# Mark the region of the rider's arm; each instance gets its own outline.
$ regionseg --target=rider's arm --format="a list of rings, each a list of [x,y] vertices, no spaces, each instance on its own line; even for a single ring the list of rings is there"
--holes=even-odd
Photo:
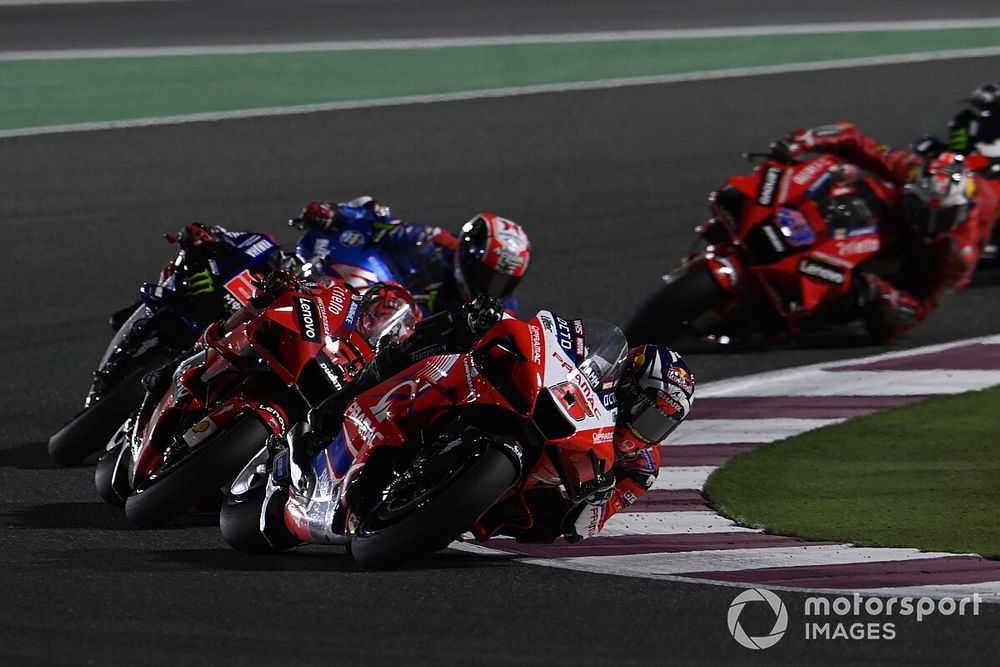
[[[984,179],[975,176],[976,191],[967,219],[925,250],[935,256],[933,279],[926,294],[914,294],[897,286],[889,279],[867,274],[860,285],[864,308],[868,311],[864,322],[872,335],[881,340],[890,340],[919,323],[936,308],[949,293],[968,284],[979,261],[983,248],[990,238],[1000,202],[996,193]]]
[[[852,123],[844,121],[815,128],[796,130],[789,136],[798,152],[813,152],[834,154],[845,158],[878,176],[899,183],[904,183],[912,168],[921,161],[920,156],[905,150],[893,149],[864,134]]]
[[[599,533],[611,517],[637,502],[654,483],[659,472],[660,462],[660,445],[654,445],[624,453],[618,451],[613,469],[615,482],[605,500],[598,498],[601,502],[589,502],[581,505],[579,514],[565,527],[566,539],[573,542],[593,536]]]
[[[638,501],[653,484],[658,474],[660,458],[659,446],[653,446],[636,452],[634,458],[620,465],[616,463],[614,470],[616,481],[609,499],[601,504],[585,504],[582,511],[573,523],[572,532],[567,531],[567,541],[574,541],[594,536],[600,532],[611,517]]]

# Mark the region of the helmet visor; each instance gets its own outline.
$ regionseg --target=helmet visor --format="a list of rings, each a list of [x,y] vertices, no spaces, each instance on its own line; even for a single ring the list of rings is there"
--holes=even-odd
[[[631,413],[627,420],[627,425],[634,434],[648,444],[657,444],[666,438],[681,423],[684,413],[681,406],[672,405],[672,400],[662,392],[658,392],[657,399],[652,399],[646,394],[639,394],[629,408]]]
[[[519,282],[520,278],[500,272],[486,265],[481,258],[474,254],[467,254],[462,257],[461,264],[462,277],[473,295],[486,295],[501,299],[505,298],[511,295]]]
[[[967,213],[968,205],[934,207],[920,200],[917,195],[905,192],[903,200],[903,213],[908,224],[923,237],[927,239],[932,239],[951,230],[965,220]]]

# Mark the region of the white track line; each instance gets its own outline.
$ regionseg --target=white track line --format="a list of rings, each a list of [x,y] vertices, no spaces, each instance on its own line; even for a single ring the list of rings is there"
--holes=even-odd
[[[912,549],[866,548],[839,545],[810,545],[795,547],[776,547],[607,556],[588,556],[558,559],[529,558],[520,561],[543,566],[557,560],[560,567],[649,578],[699,572],[724,572],[776,568],[801,567],[917,560],[956,556],[951,553],[923,552]]]
[[[994,604],[1000,602],[1000,581],[971,584],[908,586],[893,588],[871,589],[865,590],[866,595],[870,593],[886,596],[934,597],[932,598],[951,597],[957,598],[970,596],[976,593],[982,597],[984,602]]]
[[[888,360],[920,356],[975,344],[1000,344],[1000,334],[965,339],[904,350],[887,352],[858,358],[829,362],[825,362],[732,378],[727,380],[714,382],[697,389],[697,398],[740,396],[758,396],[757,391],[762,387],[768,387],[773,381],[782,383],[795,377],[802,385],[809,385],[819,379],[813,372],[848,366],[853,366]],[[820,395],[836,395],[828,391]],[[798,395],[797,391],[790,395]]]
[[[763,531],[739,526],[732,521],[712,511],[678,511],[674,512],[641,513],[620,513],[610,518],[600,534],[602,536],[657,535],[694,534],[729,532],[758,533]]]
[[[569,44],[632,41],[750,37],[900,31],[985,29],[1000,27],[1000,17],[976,19],[817,23],[690,29],[676,29],[591,32],[411,39],[318,41],[293,43],[259,43],[224,45],[43,50],[0,51],[0,60],[41,60],[87,58],[117,58],[311,52],[324,51],[401,50],[441,48],[551,44]],[[126,0],[103,0],[109,2]]]
[[[695,490],[700,491],[704,486],[709,476],[716,470],[718,466],[675,466],[661,468],[657,478],[651,488],[657,490]]]
[[[663,443],[664,447],[690,445],[741,443],[767,443],[796,435],[825,426],[842,422],[847,418],[826,419],[804,418],[755,418],[753,419],[694,419],[683,422],[671,436]],[[697,415],[697,399],[692,414]]]
[[[815,382],[803,383],[802,375],[782,381],[777,379],[754,386],[752,395],[777,397],[788,396],[814,396],[819,397],[832,395],[857,396],[877,396],[892,395],[911,396],[945,394],[953,394],[982,389],[996,385],[1000,379],[1000,371],[992,370],[857,371],[830,372],[815,370]]]
[[[595,90],[607,90],[630,87],[781,74],[811,71],[820,71],[958,59],[1000,56],[1000,46],[974,49],[966,49],[790,64],[773,66],[739,68],[691,73],[552,84],[390,98],[203,113],[140,119],[57,125],[9,130],[0,130],[0,139],[60,133],[110,130],[206,122],[212,122],[335,111],[449,102],[530,95]]]

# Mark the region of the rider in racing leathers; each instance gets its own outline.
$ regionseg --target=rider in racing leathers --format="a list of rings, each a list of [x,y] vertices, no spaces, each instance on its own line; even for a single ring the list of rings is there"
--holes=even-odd
[[[347,225],[371,229],[370,238],[394,258],[398,274],[397,280],[412,293],[426,314],[457,309],[481,294],[502,299],[507,310],[516,315],[518,301],[511,295],[528,267],[530,256],[530,241],[522,228],[514,222],[492,214],[480,213],[464,225],[457,237],[440,228],[402,222],[371,197],[364,196],[346,203],[310,202],[293,222],[330,234],[338,234]]]
[[[780,143],[793,157],[806,151],[836,154],[897,185],[899,190],[880,204],[892,213],[878,222],[885,246],[899,257],[899,269],[887,277],[864,272],[855,277],[855,305],[871,333],[878,339],[889,340],[923,320],[950,291],[964,287],[968,283],[991,232],[998,208],[997,194],[963,157],[950,152],[928,157],[882,145],[862,133],[851,122],[840,123],[794,132]]]
[[[554,490],[546,489],[530,500],[536,524],[529,530],[512,533],[521,541],[552,541],[561,535],[571,542],[597,534],[614,514],[635,503],[653,484],[659,472],[660,444],[687,417],[693,401],[694,377],[680,356],[663,346],[645,345],[631,349],[615,391],[618,407],[614,440],[616,456],[612,470],[600,479],[583,502],[571,502]],[[356,396],[427,356],[467,352],[504,315],[500,302],[490,297],[479,297],[456,311],[443,311],[415,324],[411,335],[399,334],[379,345],[378,353],[344,391],[339,392],[310,412],[308,423],[297,424],[288,438],[292,484],[306,495],[315,481],[310,460],[313,454],[325,445],[340,427],[346,407]],[[376,301],[369,307],[367,295],[359,316],[363,320],[366,312],[379,313]]]
[[[581,502],[573,504],[559,492],[551,489],[536,490],[529,502],[535,523],[528,529],[503,530],[521,542],[550,543],[560,537],[571,543],[599,534],[612,516],[632,505],[652,487],[659,473],[662,443],[689,414],[694,398],[695,384],[693,374],[679,355],[664,346],[649,344],[635,347],[630,350],[615,392],[618,405],[617,421],[614,434],[615,462],[611,470],[595,491]]]

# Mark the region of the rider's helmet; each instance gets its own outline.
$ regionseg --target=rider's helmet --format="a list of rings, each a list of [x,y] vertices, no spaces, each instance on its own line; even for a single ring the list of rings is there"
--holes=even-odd
[[[975,188],[975,183],[967,171],[962,156],[949,152],[945,152],[936,157],[925,160],[920,166],[916,167],[903,188],[902,197],[902,208],[905,221],[926,241],[934,241],[967,219]]]
[[[976,89],[967,101],[967,106],[956,114],[948,124],[949,146],[952,151],[959,153],[977,152],[990,157],[1000,157],[1000,85],[993,83],[987,83]]]
[[[419,309],[408,291],[396,283],[377,283],[368,287],[364,292],[357,316],[356,329],[368,342],[372,349],[377,352],[385,342],[404,339],[412,333],[416,323],[421,317]]]
[[[462,227],[459,236],[459,245],[454,257],[454,273],[457,285],[463,299],[467,302],[480,295],[487,295],[502,299],[510,296],[528,267],[530,255],[530,241],[521,226],[514,222],[493,214],[483,213],[473,218]]]
[[[662,441],[684,420],[691,408],[694,391],[694,376],[680,356],[662,345],[641,345],[630,350],[617,391],[618,405],[618,427],[626,429],[636,438],[647,445],[654,445]]]

